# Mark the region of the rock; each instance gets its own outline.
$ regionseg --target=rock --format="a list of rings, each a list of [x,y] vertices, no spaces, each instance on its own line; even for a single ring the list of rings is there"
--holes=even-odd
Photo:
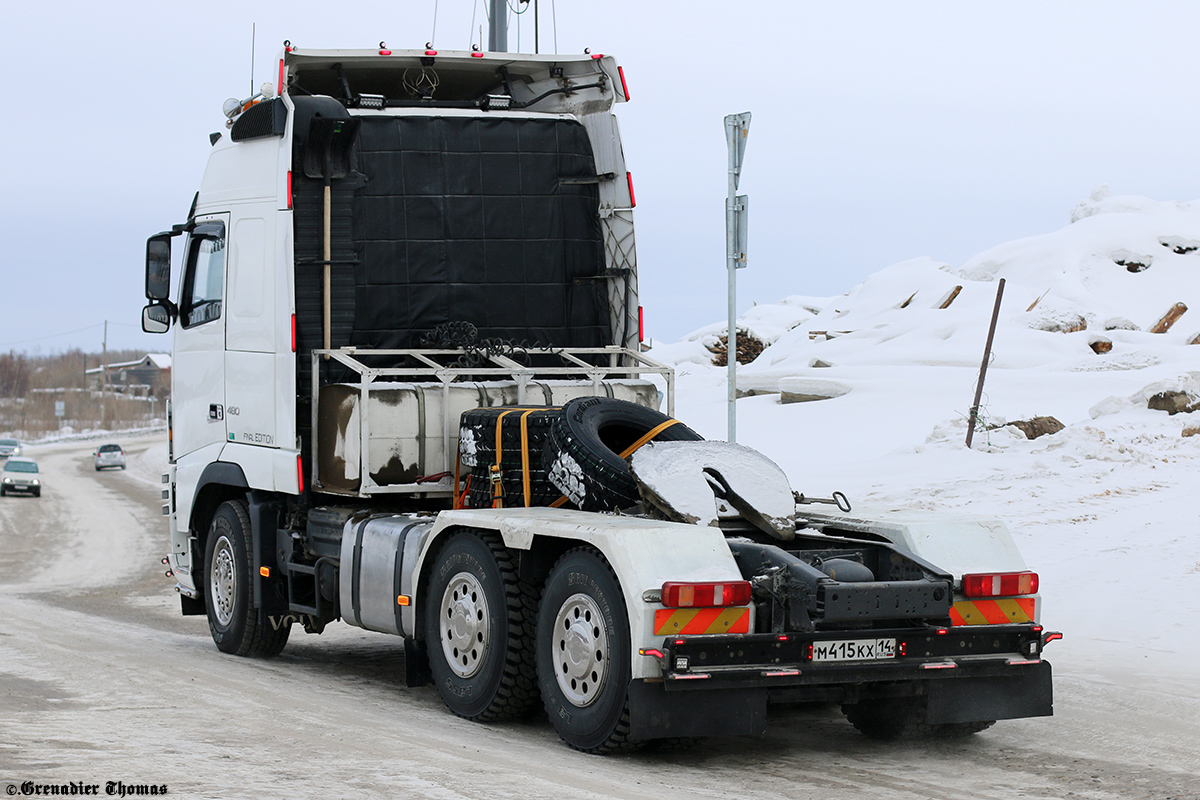
[[[747,331],[738,330],[736,339],[737,359],[737,364],[748,364],[755,360],[765,347],[765,343]],[[713,354],[713,365],[719,367],[728,366],[727,358],[728,342],[728,335],[721,335],[715,344],[708,347],[709,351]]]
[[[844,395],[850,391],[850,387],[839,382],[823,379],[793,377],[781,379],[779,383],[781,404],[788,404],[830,399]]]
[[[1092,336],[1089,342],[1089,346],[1096,354],[1100,354],[1110,352],[1113,346],[1111,339],[1101,336]]]
[[[1050,435],[1063,430],[1064,425],[1053,416],[1040,416],[1029,419],[1010,422],[1007,426],[1014,427],[1022,431],[1028,439],[1035,439],[1043,435]]]
[[[1031,327],[1048,332],[1071,333],[1086,330],[1088,326],[1087,320],[1084,316],[1073,313],[1065,313],[1063,314],[1049,314],[1033,321]]]
[[[1147,407],[1152,410],[1160,410],[1165,411],[1170,415],[1181,413],[1189,413],[1200,407],[1200,403],[1192,403],[1190,395],[1179,391],[1163,391],[1151,396],[1147,402]]]
[[[832,365],[819,358],[815,358],[810,361],[809,366],[811,368],[828,368],[832,366]],[[1200,334],[1197,335],[1200,337]]]
[[[1162,246],[1167,248],[1180,255],[1185,255],[1200,249],[1200,242],[1193,240],[1175,236],[1169,237],[1160,237],[1159,242]]]
[[[1183,429],[1181,433],[1182,437],[1189,437],[1194,436],[1200,433],[1200,426],[1188,426]]]
[[[1103,327],[1105,331],[1118,330],[1126,330],[1137,331],[1141,329],[1134,323],[1126,318],[1116,317],[1108,320],[1103,323]]]
[[[1127,250],[1117,250],[1110,254],[1110,258],[1118,265],[1123,266],[1131,273],[1138,273],[1146,270],[1152,263],[1152,256],[1137,254]]]

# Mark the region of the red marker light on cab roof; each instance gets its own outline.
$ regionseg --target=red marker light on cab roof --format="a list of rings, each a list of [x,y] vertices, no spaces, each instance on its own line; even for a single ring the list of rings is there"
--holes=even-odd
[[[483,53],[478,51],[474,51],[470,53],[471,57],[479,58],[483,57]]]
[[[433,49],[426,49],[424,52],[425,55],[430,56],[436,56],[438,53],[438,51]]]
[[[594,60],[602,59],[604,56],[604,54],[592,54],[591,57]]]
[[[1026,571],[1025,572],[973,574],[963,575],[962,590],[965,596],[974,598],[997,597],[1036,594],[1040,585],[1037,573]]]
[[[704,582],[694,583],[664,582],[661,591],[661,602],[665,607],[674,608],[699,607],[721,607],[747,605],[751,598],[751,587],[749,581],[733,581],[729,582]]]
[[[392,53],[392,51],[387,49],[382,49],[378,51],[379,55],[386,56],[390,56]]]

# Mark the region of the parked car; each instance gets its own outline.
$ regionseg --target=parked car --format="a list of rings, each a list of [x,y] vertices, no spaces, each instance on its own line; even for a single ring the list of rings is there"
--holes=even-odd
[[[32,459],[24,457],[11,457],[3,464],[3,469],[0,473],[0,497],[15,492],[28,492],[36,497],[40,497],[42,485],[37,463]]]
[[[126,469],[126,457],[123,448],[117,444],[106,444],[99,447],[94,453],[95,461],[95,470],[99,471],[105,468],[112,467],[118,467],[123,470]]]
[[[0,440],[0,459],[6,459],[13,456],[19,456],[21,452],[21,446],[19,441],[15,439],[4,438]]]

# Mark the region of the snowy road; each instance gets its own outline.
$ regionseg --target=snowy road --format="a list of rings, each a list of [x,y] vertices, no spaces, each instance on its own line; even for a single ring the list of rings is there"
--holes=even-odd
[[[406,689],[400,640],[335,624],[320,638],[297,631],[281,657],[266,662],[223,656],[211,644],[205,619],[178,615],[178,602],[159,562],[166,540],[155,470],[165,442],[157,438],[125,441],[132,462],[129,472],[93,472],[90,444],[30,448],[46,474],[43,497],[0,499],[0,792],[27,782],[98,784],[102,794],[108,781],[165,786],[176,797],[283,797],[556,798],[872,798],[973,800],[1011,798],[1200,798],[1200,678],[1156,673],[1151,662],[1133,672],[1056,659],[1056,717],[1002,723],[966,742],[884,745],[860,737],[832,706],[774,707],[766,737],[710,739],[688,750],[651,749],[617,757],[583,756],[562,745],[544,719],[499,725],[470,724],[445,712],[433,688]]]

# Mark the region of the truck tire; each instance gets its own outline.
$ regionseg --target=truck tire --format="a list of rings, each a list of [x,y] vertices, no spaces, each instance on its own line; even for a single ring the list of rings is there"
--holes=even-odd
[[[965,738],[987,729],[995,725],[996,720],[974,722],[942,724],[937,726],[934,735],[940,738],[951,739]]]
[[[930,736],[940,727],[926,722],[926,699],[921,696],[908,696],[865,700],[855,704],[842,706],[842,712],[854,727],[869,738],[886,741],[913,740]]]
[[[205,548],[206,606],[210,632],[219,650],[235,655],[265,658],[280,654],[290,634],[291,621],[285,620],[277,628],[263,622],[252,601],[252,555],[249,518],[246,504],[242,501],[226,501],[218,507],[210,527]]]
[[[435,559],[426,595],[425,638],[431,673],[443,702],[455,715],[478,721],[511,719],[528,711],[537,703],[533,639],[537,602],[535,587],[517,577],[515,561],[496,533],[470,530],[455,534],[444,544]]]
[[[553,567],[545,585],[538,616],[537,641],[537,675],[546,713],[561,739],[574,749],[597,754],[631,749],[637,744],[630,740],[629,689],[631,678],[630,631],[624,600],[616,575],[600,554],[589,548],[579,548],[566,552]]]
[[[550,432],[542,462],[548,466],[550,481],[578,508],[589,511],[611,511],[630,507],[640,502],[639,493],[626,461],[620,454],[646,434],[671,418],[653,409],[617,399],[586,397],[568,401]],[[655,437],[655,441],[699,441],[703,438],[681,422],[661,430]]]

